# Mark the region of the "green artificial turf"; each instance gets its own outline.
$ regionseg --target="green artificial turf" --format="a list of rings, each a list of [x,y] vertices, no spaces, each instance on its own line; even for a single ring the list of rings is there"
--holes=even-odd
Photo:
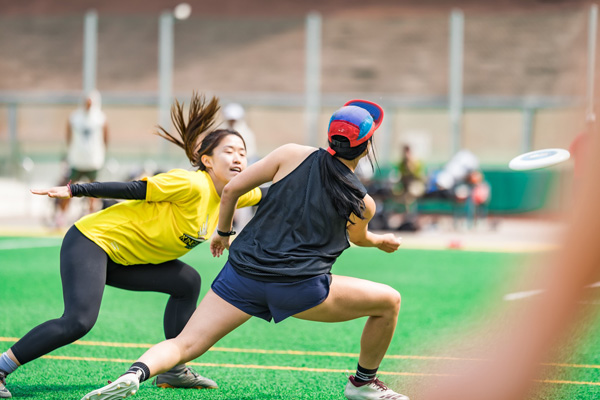
[[[435,381],[436,368],[445,363],[440,357],[466,357],[461,348],[453,345],[475,331],[476,327],[504,308],[502,297],[511,287],[514,278],[531,268],[530,256],[521,254],[464,252],[455,250],[435,251],[403,249],[391,255],[372,249],[350,248],[336,263],[333,273],[358,277],[385,283],[397,289],[402,295],[402,308],[395,336],[380,369],[383,373],[407,373],[380,376],[391,387],[416,399],[424,382]],[[147,381],[134,399],[342,399],[348,371],[355,370],[364,319],[332,324],[302,321],[291,318],[277,325],[254,318],[217,343],[216,348],[194,361],[197,371],[217,381],[221,387],[217,390],[178,390],[156,389]],[[137,293],[107,287],[97,325],[81,340],[88,342],[110,342],[116,345],[68,345],[49,354],[67,359],[43,358],[27,364],[8,377],[7,385],[15,398],[50,399],[76,399],[122,374],[144,351],[143,344],[153,344],[163,339],[162,318],[167,295],[155,293]],[[62,314],[62,299],[59,269],[59,238],[0,238],[0,351],[6,350],[13,342],[9,338],[18,338],[38,324]],[[565,367],[549,367],[544,373],[546,379],[576,382],[599,382],[600,346],[594,335],[600,325],[596,317],[583,326],[575,329],[558,362],[589,366],[585,368]],[[600,399],[600,385],[565,383],[543,383],[532,399]],[[182,259],[199,270],[203,280],[202,296],[226,260],[211,258],[207,245],[202,245]],[[142,348],[120,347],[118,343],[141,344]],[[592,313],[597,305],[591,304]]]

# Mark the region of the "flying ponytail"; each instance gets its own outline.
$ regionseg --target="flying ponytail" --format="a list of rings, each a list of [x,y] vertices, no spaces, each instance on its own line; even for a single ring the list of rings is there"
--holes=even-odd
[[[187,124],[184,118],[184,104],[176,100],[171,109],[171,119],[179,136],[179,138],[169,133],[165,128],[158,126],[158,130],[156,134],[184,149],[187,157],[192,165],[201,169],[202,164],[201,159],[202,154],[198,150],[201,144],[198,139],[215,125],[216,119],[216,115],[220,108],[218,97],[213,96],[210,101],[206,100],[205,96],[194,92],[191,99],[188,114],[188,119]],[[237,133],[232,130],[231,133]]]

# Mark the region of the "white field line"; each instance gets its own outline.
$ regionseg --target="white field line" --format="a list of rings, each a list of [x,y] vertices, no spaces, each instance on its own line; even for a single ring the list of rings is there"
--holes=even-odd
[[[524,291],[510,293],[503,296],[503,300],[507,301],[511,301],[518,300],[534,296],[543,293],[543,290],[539,289],[534,290]]]
[[[37,248],[54,247],[58,247],[62,244],[60,241],[46,242],[42,242],[35,240],[31,240],[19,239],[17,240],[12,240],[0,241],[0,250],[7,250],[24,249]]]

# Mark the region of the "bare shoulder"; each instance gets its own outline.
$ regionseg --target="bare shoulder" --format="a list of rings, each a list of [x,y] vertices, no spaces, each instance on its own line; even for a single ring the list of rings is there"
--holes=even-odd
[[[375,215],[376,208],[376,204],[374,200],[369,194],[365,195],[364,200],[365,206],[364,217],[369,220]]]
[[[279,165],[279,169],[273,180],[274,183],[286,176],[305,160],[309,155],[318,150],[316,147],[294,144],[287,144],[278,148],[271,153],[272,156],[276,158]]]
[[[272,152],[280,157],[286,159],[290,157],[295,157],[306,158],[310,154],[317,150],[317,148],[310,146],[301,145],[293,143],[289,143],[281,146]]]

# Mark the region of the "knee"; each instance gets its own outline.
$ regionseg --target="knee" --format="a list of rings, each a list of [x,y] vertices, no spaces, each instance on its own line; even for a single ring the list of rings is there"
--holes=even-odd
[[[400,310],[401,304],[401,296],[399,292],[391,287],[387,287],[385,295],[385,306],[387,313],[394,317],[394,318],[398,316]]]
[[[96,322],[96,318],[80,317],[63,317],[64,326],[65,334],[71,337],[72,340],[76,340],[82,337],[90,331]]]
[[[201,278],[199,273],[193,268],[189,266],[181,277],[180,284],[178,285],[179,293],[180,297],[193,298],[197,300],[199,296],[201,287]]]

